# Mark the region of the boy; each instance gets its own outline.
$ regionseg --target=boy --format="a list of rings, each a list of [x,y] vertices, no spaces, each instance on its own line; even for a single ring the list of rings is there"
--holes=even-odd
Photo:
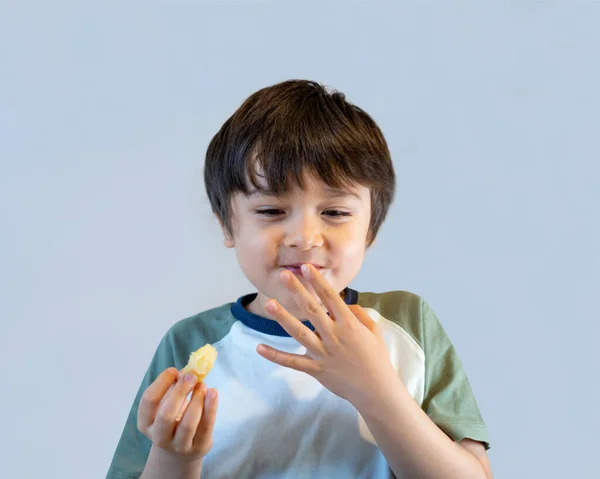
[[[365,252],[373,243],[395,194],[395,176],[387,144],[376,123],[362,110],[346,101],[344,95],[308,81],[288,81],[257,91],[228,119],[209,144],[205,165],[205,184],[211,205],[223,229],[225,246],[235,249],[241,269],[258,292],[178,322],[164,336],[139,389],[107,475],[109,479],[141,478],[387,478],[392,477],[463,478],[492,478],[486,450],[489,446],[486,429],[459,358],[434,314],[424,300],[408,292],[360,293],[347,287],[360,270]],[[178,374],[191,352],[209,342],[219,351],[217,360],[205,383]]]

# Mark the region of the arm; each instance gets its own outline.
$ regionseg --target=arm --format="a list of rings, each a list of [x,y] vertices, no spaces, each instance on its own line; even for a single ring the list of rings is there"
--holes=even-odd
[[[384,338],[378,326],[360,306],[345,304],[338,294],[312,266],[304,266],[302,271],[331,315],[330,317],[297,278],[284,271],[280,277],[315,328],[314,333],[272,299],[266,305],[266,309],[279,324],[308,351],[303,356],[280,351],[266,345],[259,345],[257,351],[265,358],[277,364],[310,374],[335,394],[347,400],[358,410],[396,476],[449,479],[490,479],[489,463],[481,442],[467,441],[456,444],[438,427],[412,398],[391,363]],[[460,402],[469,397],[458,391]],[[437,341],[440,337],[431,336],[431,341]]]
[[[466,439],[458,443],[453,441],[435,425],[410,395],[400,380],[390,384],[390,391],[379,396],[379,400],[361,407],[359,411],[394,473],[399,477],[406,473],[408,477],[453,479],[492,479],[490,465],[483,444]]]

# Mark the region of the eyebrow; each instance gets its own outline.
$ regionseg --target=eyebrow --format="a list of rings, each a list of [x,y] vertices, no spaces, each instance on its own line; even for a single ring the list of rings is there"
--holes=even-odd
[[[329,188],[325,188],[328,197],[333,197],[333,198],[350,196],[355,198],[359,200],[363,200],[362,199],[358,193],[352,190],[346,190]]]
[[[338,198],[343,197],[350,196],[362,201],[362,199],[359,194],[354,191],[331,188],[324,188],[327,197],[332,198]],[[246,196],[247,198],[262,197],[268,197],[270,196],[279,198],[283,195],[277,194],[272,190],[260,189],[252,189]]]

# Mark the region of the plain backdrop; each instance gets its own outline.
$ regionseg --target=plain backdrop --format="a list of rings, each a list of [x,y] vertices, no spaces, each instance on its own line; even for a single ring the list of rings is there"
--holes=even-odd
[[[600,93],[600,3],[595,1],[451,2],[207,2],[171,0],[155,4],[86,5],[69,2],[2,2],[0,9],[0,342],[1,392],[0,477],[7,478],[104,478],[137,388],[162,335],[176,321],[254,291],[237,266],[234,251],[225,248],[203,190],[202,169],[207,144],[228,116],[256,89],[290,78],[309,78],[340,90],[374,117],[386,135],[398,173],[398,195],[377,241],[352,287],[364,291],[409,290],[424,297],[438,315],[461,356],[491,435],[490,456],[496,478],[597,478],[599,369],[597,296],[600,291]]]

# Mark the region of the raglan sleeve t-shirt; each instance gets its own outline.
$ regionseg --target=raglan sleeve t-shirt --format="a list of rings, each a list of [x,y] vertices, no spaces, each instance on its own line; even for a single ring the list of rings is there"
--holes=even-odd
[[[301,468],[307,475],[320,470],[320,477],[350,477],[389,478],[393,476],[385,465],[385,460],[357,412],[318,383],[308,382],[315,399],[300,398],[290,393],[297,389],[295,382],[301,379],[295,371],[270,364],[255,352],[256,343],[269,341],[272,322],[246,312],[243,306],[245,296],[236,303],[229,303],[176,323],[161,340],[136,394],[107,475],[107,479],[138,479],[144,469],[152,444],[137,428],[137,413],[142,394],[161,372],[170,367],[180,369],[185,366],[190,352],[207,343],[216,344],[219,351],[219,357],[209,379],[210,387],[218,384],[221,398],[217,422],[222,424],[213,449],[206,459],[202,477],[241,477],[249,471],[255,478],[258,471],[265,472],[264,477],[296,477]],[[359,293],[352,290],[346,296],[347,304],[359,304],[378,323],[385,338],[391,361],[411,395],[439,428],[455,441],[467,438],[482,442],[489,449],[487,430],[462,364],[448,336],[426,301],[414,294],[402,291],[379,293]],[[280,421],[272,434],[282,434],[281,438],[268,439],[280,453],[273,457],[265,448],[266,441],[253,441],[257,432],[249,431],[241,423],[238,430],[230,419],[238,415],[241,405],[233,401],[231,411],[227,409],[228,395],[236,394],[236,400],[252,402],[255,391],[261,391],[264,415],[257,410],[255,423],[268,425],[272,417]],[[305,414],[307,418],[321,417],[323,427],[313,420],[303,423],[311,427],[283,431],[287,426],[284,414]],[[337,417],[339,430],[356,431],[356,436],[341,436],[328,425],[333,417]],[[277,465],[279,471],[292,461],[297,461],[296,470],[271,474],[265,469]],[[336,458],[349,453],[348,444],[354,444],[356,451],[336,466]],[[248,457],[231,458],[231,449],[244,452]],[[322,445],[315,456],[313,445],[316,440]],[[286,338],[279,337],[273,346],[287,342]],[[247,437],[243,450],[239,445],[245,433]],[[240,390],[240,377],[247,390]],[[298,417],[291,417],[289,423],[298,422]],[[270,427],[262,427],[260,433],[268,431]],[[288,338],[291,349],[295,340]],[[226,390],[233,383],[237,389]]]

